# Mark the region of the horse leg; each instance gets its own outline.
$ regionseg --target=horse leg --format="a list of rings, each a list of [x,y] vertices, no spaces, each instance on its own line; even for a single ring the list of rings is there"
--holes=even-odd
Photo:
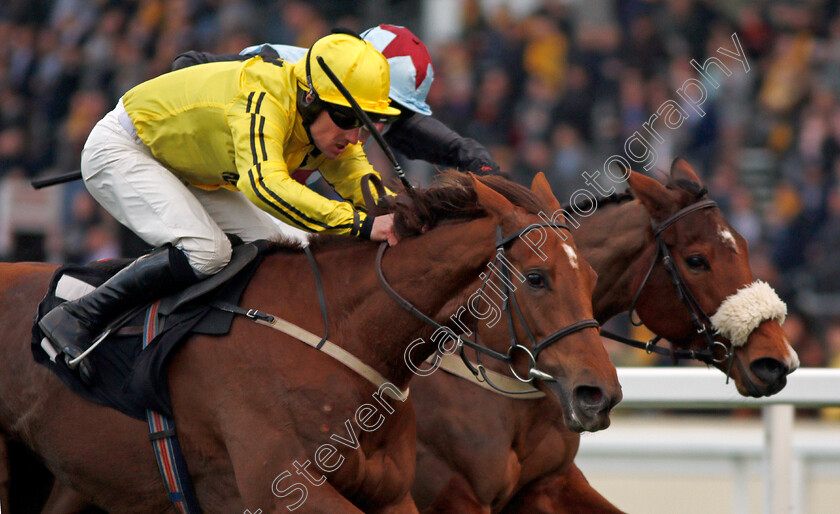
[[[619,514],[623,512],[613,505],[591,486],[577,466],[572,464],[566,473],[550,475],[531,484],[517,494],[503,511],[506,514],[555,514],[559,513],[580,514]]]
[[[44,506],[40,514],[93,514],[101,511],[94,507],[89,500],[73,489],[56,481]]]
[[[425,514],[490,514],[491,510],[490,506],[483,505],[475,495],[473,489],[465,479],[460,475],[456,473],[438,495],[435,501],[422,512]]]
[[[265,513],[287,514],[289,510],[304,507],[303,512],[332,513],[364,513],[340,494],[328,481],[315,486],[323,477],[311,465],[294,475],[294,457],[283,458],[300,446],[295,444],[296,434],[281,433],[259,423],[249,424],[246,420],[245,424],[262,436],[247,438],[237,437],[227,441],[226,449],[229,456],[243,508],[255,512],[260,509]],[[287,475],[285,479],[277,480],[281,476],[274,473],[277,469],[286,470]],[[268,457],[263,459],[254,459],[257,455]],[[244,414],[238,419],[243,420],[248,416]],[[301,447],[297,454],[303,454]]]
[[[53,482],[49,473],[109,511],[127,513],[163,512],[168,507],[168,502],[148,439],[148,425],[86,400],[67,389],[54,374],[34,361],[28,342],[31,337],[31,325],[20,321],[31,319],[39,300],[43,297],[55,266],[0,263],[0,422],[0,432],[7,434],[12,465],[11,501],[16,505],[21,501],[29,508],[19,508],[20,512],[39,512]]]

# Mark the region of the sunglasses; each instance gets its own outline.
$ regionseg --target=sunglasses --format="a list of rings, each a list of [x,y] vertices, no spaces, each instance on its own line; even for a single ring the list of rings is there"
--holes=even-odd
[[[333,122],[336,125],[343,130],[349,130],[361,127],[364,125],[363,121],[356,115],[352,108],[335,104],[324,102],[325,109]],[[383,123],[388,124],[394,121],[397,117],[393,116],[388,116],[367,112],[373,123]]]

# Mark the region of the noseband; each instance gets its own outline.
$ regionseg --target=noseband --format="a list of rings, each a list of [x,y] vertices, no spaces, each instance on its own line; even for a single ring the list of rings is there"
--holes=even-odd
[[[687,215],[703,209],[717,207],[716,201],[706,199],[690,205],[678,211],[657,226],[651,221],[652,231],[657,243],[657,252],[633,300],[630,310],[630,321],[635,326],[641,326],[643,321],[634,319],[635,310],[643,290],[648,282],[654,268],[660,260],[668,273],[679,299],[688,309],[692,324],[697,333],[704,336],[706,347],[701,350],[667,349],[656,346],[662,336],[656,336],[645,343],[626,338],[603,329],[601,335],[628,345],[643,349],[650,353],[655,353],[669,356],[675,361],[681,358],[692,358],[708,364],[724,362],[728,360],[730,369],[734,355],[734,349],[715,339],[716,331],[709,316],[705,312],[685,282],[668,247],[662,237],[662,233],[668,228]],[[715,358],[715,347],[723,348],[724,354],[721,358]]]
[[[545,381],[556,381],[551,375],[538,369],[536,362],[541,351],[561,339],[571,334],[587,328],[599,328],[599,323],[594,319],[583,319],[554,332],[537,342],[523,315],[516,299],[515,288],[511,288],[512,280],[504,250],[523,234],[535,228],[546,227],[569,230],[567,225],[559,223],[536,223],[521,229],[507,236],[503,236],[500,227],[496,226],[496,257],[493,262],[493,268],[499,272],[503,302],[503,309],[506,315],[511,344],[506,353],[499,352],[457,335],[449,328],[438,323],[420,311],[412,304],[393,289],[384,276],[381,263],[388,244],[382,243],[377,254],[376,265],[377,276],[384,290],[402,307],[427,324],[437,329],[442,329],[450,334],[450,339],[456,340],[455,350],[459,351],[461,357],[468,369],[480,380],[486,381],[488,385],[501,392],[509,394],[527,394],[521,391],[507,391],[497,386],[489,379],[479,357],[484,354],[508,364],[512,374],[520,381],[530,384],[535,378]],[[529,360],[529,370],[527,377],[519,376],[513,365],[513,356],[516,350],[525,353]],[[514,325],[514,311],[530,342],[530,349],[518,343]],[[478,364],[474,367],[464,352],[465,345],[475,350]],[[487,272],[483,279],[481,290],[488,284],[492,273]],[[476,321],[476,337],[478,332]]]

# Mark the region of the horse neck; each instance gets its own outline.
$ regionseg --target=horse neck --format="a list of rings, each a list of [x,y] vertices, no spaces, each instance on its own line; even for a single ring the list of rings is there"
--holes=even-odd
[[[644,250],[653,243],[649,214],[637,199],[617,205],[604,205],[591,216],[580,220],[580,227],[575,230],[574,235],[577,246],[598,275],[598,279],[593,297],[593,308],[596,319],[603,322],[620,313],[630,309],[636,291],[633,287],[636,273],[646,273],[646,267],[649,263]]]
[[[342,284],[341,293],[352,292],[340,298],[330,295],[327,300],[330,311],[339,311],[338,317],[330,318],[330,325],[338,330],[329,338],[355,355],[403,390],[413,374],[407,366],[404,355],[407,345],[422,337],[426,344],[418,344],[411,352],[412,360],[418,365],[435,351],[436,347],[429,337],[433,329],[398,305],[384,290],[377,279],[374,266],[375,252],[367,245],[368,250],[352,261],[362,265],[348,269],[348,261],[336,256],[328,270],[326,259],[321,259],[325,284]],[[495,252],[494,225],[488,218],[469,222],[441,226],[420,237],[407,238],[386,252],[382,263],[383,274],[391,287],[429,317],[443,324],[447,321],[453,303],[464,303],[453,299],[461,298],[469,285],[474,283],[480,270],[491,260]]]

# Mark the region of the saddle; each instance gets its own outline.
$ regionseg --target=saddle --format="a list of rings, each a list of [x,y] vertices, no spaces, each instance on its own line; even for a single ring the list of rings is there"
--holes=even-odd
[[[55,373],[63,383],[76,393],[96,403],[111,407],[139,420],[146,420],[146,409],[172,417],[172,408],[165,371],[171,358],[190,334],[222,335],[228,332],[236,314],[216,308],[212,304],[218,302],[236,305],[269,246],[265,241],[235,246],[230,263],[221,272],[182,291],[152,304],[112,324],[110,335],[88,356],[97,371],[90,385],[85,384],[76,373],[68,367],[63,357],[40,331],[38,321],[53,308],[63,302],[77,298],[103,283],[131,262],[127,259],[100,261],[86,266],[66,265],[58,269],[51,280],[47,294],[38,307],[32,331],[31,349],[35,360]]]

